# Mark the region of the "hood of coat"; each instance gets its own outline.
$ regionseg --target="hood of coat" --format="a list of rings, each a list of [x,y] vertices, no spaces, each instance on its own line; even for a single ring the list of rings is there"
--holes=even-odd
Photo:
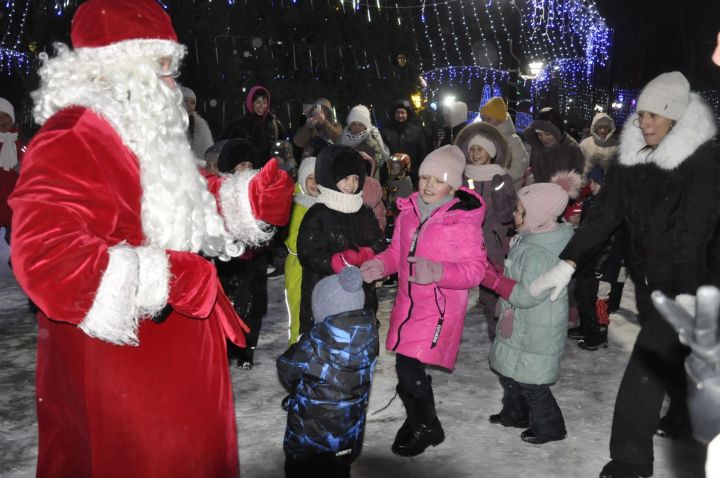
[[[545,147],[539,139],[532,124],[524,131],[523,136],[532,149],[532,154],[536,154],[536,152],[547,151],[552,151],[562,146],[574,143],[578,147],[577,141],[568,134],[567,133],[563,133],[561,141],[550,147]]]
[[[481,225],[485,215],[485,204],[480,195],[476,192],[465,187],[461,187],[456,191],[453,199],[435,211],[431,217],[439,214],[443,214],[447,216],[454,215],[461,215],[467,212],[467,220],[474,222],[479,221]],[[413,209],[419,218],[420,214],[417,204],[419,193],[415,191],[410,197],[397,199],[397,206],[400,211],[407,209]]]
[[[313,337],[317,339],[327,346],[321,348],[327,352],[330,361],[342,365],[365,363],[367,360],[372,361],[376,357],[379,346],[375,316],[371,309],[360,309],[341,313],[328,317],[322,322],[313,327],[312,332]]]
[[[691,93],[689,105],[685,113],[661,142],[655,149],[646,148],[646,144],[640,128],[634,126],[633,122],[639,118],[637,112],[633,113],[626,122],[621,137],[620,145],[619,162],[624,165],[629,166],[651,162],[662,169],[671,170],[676,168],[702,145],[717,135],[717,127],[713,113],[709,105],[696,93]]]
[[[248,93],[246,97],[246,103],[245,105],[248,113],[256,116],[253,109],[253,99],[256,93],[260,92],[264,93],[267,99],[267,108],[262,116],[263,120],[268,114],[270,110],[271,106],[271,96],[269,90],[262,86],[258,85],[251,88]]]
[[[506,170],[510,165],[511,159],[508,148],[507,141],[497,127],[485,122],[473,122],[463,128],[456,137],[454,144],[462,150],[466,157],[466,162],[468,155],[468,144],[473,137],[480,135],[485,137],[492,141],[495,146],[497,152],[495,157],[491,162],[500,166]]]
[[[518,240],[515,245],[521,244],[530,245],[536,245],[544,248],[555,254],[559,255],[573,236],[574,230],[571,224],[567,223],[561,223],[559,228],[553,231],[538,233],[520,232],[518,235]]]
[[[616,123],[610,116],[605,113],[599,113],[595,115],[591,124],[591,134],[596,145],[603,147],[617,146],[620,143],[616,135],[615,137],[616,129]],[[609,133],[605,139],[601,138],[596,132],[597,128],[604,125],[609,126]]]

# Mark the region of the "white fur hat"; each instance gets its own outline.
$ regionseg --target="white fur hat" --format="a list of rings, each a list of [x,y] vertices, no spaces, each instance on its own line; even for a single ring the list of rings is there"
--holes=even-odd
[[[0,112],[8,114],[11,118],[14,125],[15,122],[15,114],[13,105],[6,99],[1,97],[0,98]]]
[[[184,98],[191,98],[196,100],[196,95],[194,91],[188,87],[182,86],[181,89]]]
[[[372,125],[370,113],[367,107],[363,105],[356,105],[349,111],[346,122],[348,126],[353,122],[357,122],[363,124],[367,129]]]
[[[642,91],[638,99],[636,110],[649,112],[677,121],[681,119],[688,107],[690,100],[690,84],[684,75],[677,71],[664,73],[649,82]]]

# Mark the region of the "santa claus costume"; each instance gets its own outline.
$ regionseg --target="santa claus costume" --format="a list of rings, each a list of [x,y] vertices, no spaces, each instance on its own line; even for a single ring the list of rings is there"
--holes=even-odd
[[[226,259],[271,236],[272,227],[288,221],[293,183],[274,161],[260,171],[205,179],[199,173],[185,133],[188,121],[180,92],[171,78],[184,54],[166,12],[153,0],[88,0],[77,10],[70,33],[74,50],[59,45],[56,59],[43,58],[40,89],[34,93],[36,122],[44,125],[28,147],[20,177],[9,203],[13,209],[13,262],[15,274],[25,291],[38,306],[37,407],[39,431],[38,476],[59,477],[238,477],[238,452],[232,392],[226,357],[225,338],[243,345],[245,328],[218,284],[213,265],[198,254]]]

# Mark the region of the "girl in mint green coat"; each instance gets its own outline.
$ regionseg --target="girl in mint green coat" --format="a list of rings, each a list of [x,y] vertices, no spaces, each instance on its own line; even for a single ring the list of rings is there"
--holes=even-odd
[[[575,173],[560,173],[549,183],[537,183],[521,189],[518,193],[518,202],[514,217],[518,232],[505,263],[503,275],[489,273],[482,283],[502,296],[497,336],[491,348],[490,366],[499,377],[504,391],[502,412],[489,417],[491,423],[509,427],[528,428],[520,435],[524,441],[535,444],[565,439],[566,431],[563,416],[557,403],[550,390],[550,386],[557,381],[567,333],[568,309],[567,290],[563,290],[558,300],[550,302],[550,290],[535,298],[528,291],[531,282],[558,263],[558,255],[573,236],[572,225],[558,223],[557,218],[566,208],[569,199],[568,190],[576,196],[581,178]]]

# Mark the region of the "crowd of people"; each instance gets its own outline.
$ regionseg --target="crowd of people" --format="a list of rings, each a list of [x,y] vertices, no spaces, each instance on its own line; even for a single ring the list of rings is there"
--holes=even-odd
[[[288,417],[284,442],[286,476],[348,477],[362,446],[367,404],[380,345],[379,324],[388,321],[387,351],[395,357],[398,394],[407,414],[392,443],[392,453],[409,458],[445,441],[429,368],[454,369],[471,290],[478,288],[490,343],[489,362],[503,389],[500,411],[487,416],[494,425],[521,428],[520,440],[535,445],[566,439],[568,429],[550,387],[556,384],[568,335],[585,351],[608,347],[609,314],[617,308],[626,276],[633,280],[641,328],[619,390],[613,420],[609,461],[600,478],[645,478],[653,475],[653,436],[681,437],[690,431],[683,362],[689,351],[652,304],[650,293],[659,290],[692,311],[697,287],[716,282],[719,276],[720,157],[714,113],[679,71],[661,74],[642,89],[635,112],[621,128],[607,114],[598,113],[580,142],[566,132],[567,123],[557,108],[541,107],[526,130],[517,132],[504,98],[496,97],[481,106],[479,120],[468,122],[467,106],[459,101],[443,109],[443,124],[428,131],[406,97],[396,100],[379,126],[367,105],[354,105],[341,125],[330,100],[321,97],[303,107],[305,122],[291,134],[272,112],[270,89],[259,85],[248,90],[245,115],[230,122],[215,142],[208,124],[196,111],[196,92],[175,82],[184,53],[165,11],[152,0],[88,0],[77,10],[71,30],[72,49],[59,45],[56,58],[43,57],[40,89],[33,94],[35,120],[43,126],[27,148],[18,139],[13,104],[0,97],[0,224],[12,249],[12,266],[17,279],[39,310],[37,381],[39,437],[38,476],[237,476],[239,468],[229,363],[251,369],[267,305],[268,277],[284,275],[288,312],[288,350],[277,359],[279,378],[289,394],[281,404]],[[397,288],[391,316],[378,318],[377,287]],[[666,394],[672,402],[666,416],[659,417]]]

